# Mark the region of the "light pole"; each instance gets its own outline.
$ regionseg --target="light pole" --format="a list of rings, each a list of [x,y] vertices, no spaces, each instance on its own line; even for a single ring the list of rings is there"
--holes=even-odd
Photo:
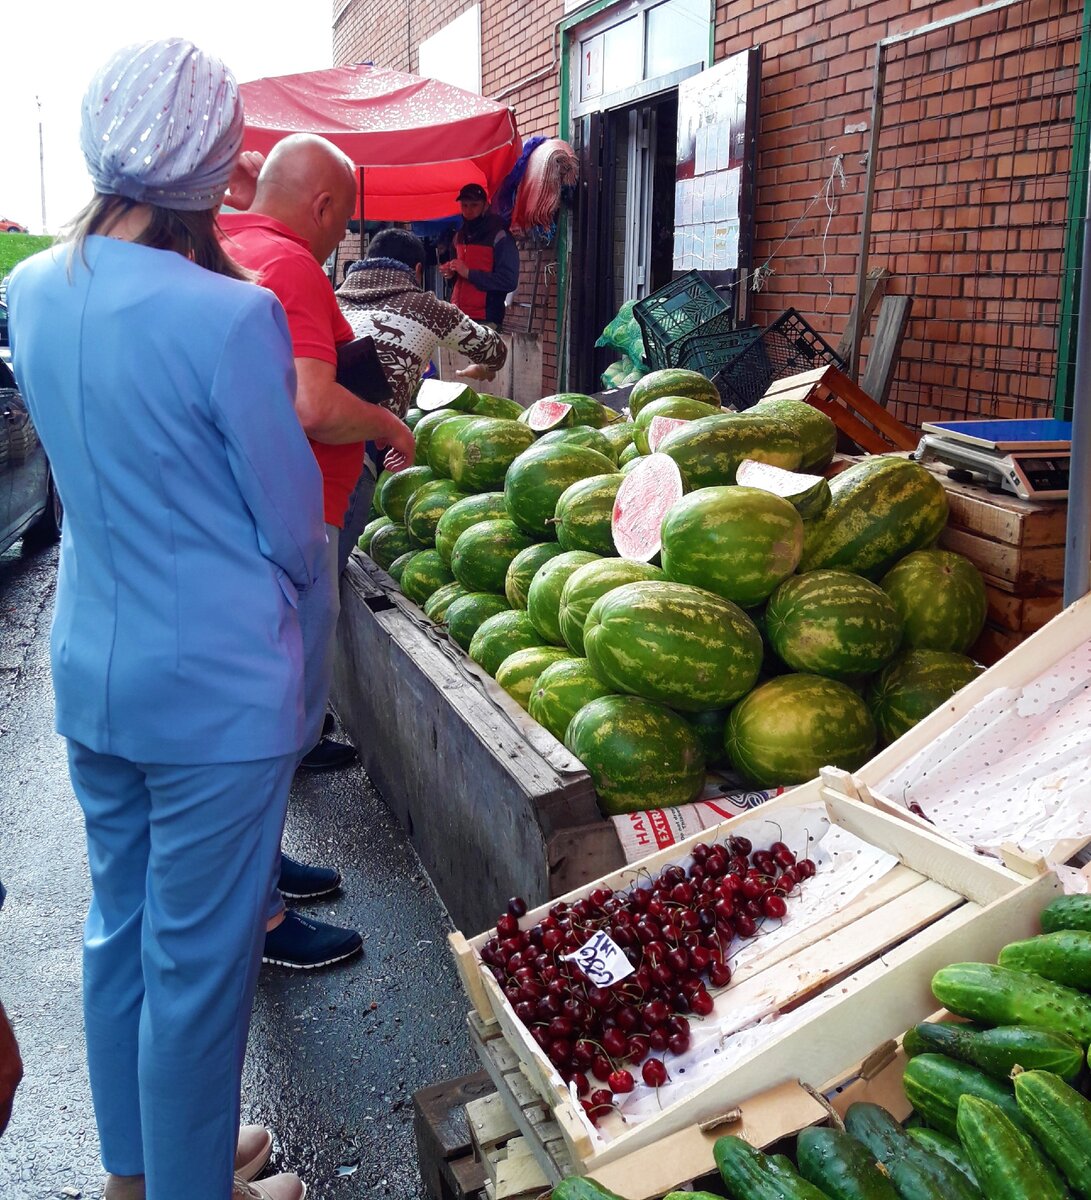
[[[41,221],[43,234],[47,232],[46,201],[44,165],[44,141],[40,97],[36,96],[35,99],[38,111],[39,152],[40,162],[40,187],[41,209]]]

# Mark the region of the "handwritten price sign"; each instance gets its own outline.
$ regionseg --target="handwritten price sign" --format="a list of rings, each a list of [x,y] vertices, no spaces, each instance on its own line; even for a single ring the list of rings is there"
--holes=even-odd
[[[566,961],[575,961],[576,965],[595,986],[602,988],[610,987],[636,970],[621,948],[603,931],[599,931],[574,953],[563,956]]]

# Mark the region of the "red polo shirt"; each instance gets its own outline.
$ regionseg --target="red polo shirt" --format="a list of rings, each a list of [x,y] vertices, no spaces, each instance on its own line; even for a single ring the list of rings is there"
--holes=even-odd
[[[353,331],[338,307],[333,287],[305,241],[285,225],[263,214],[220,214],[220,224],[226,235],[226,250],[237,263],[258,274],[258,282],[275,294],[285,309],[295,358],[310,358],[336,365],[336,346],[353,339]],[[341,528],[350,495],[359,478],[363,462],[364,443],[334,445],[310,441],[323,478],[325,521]]]

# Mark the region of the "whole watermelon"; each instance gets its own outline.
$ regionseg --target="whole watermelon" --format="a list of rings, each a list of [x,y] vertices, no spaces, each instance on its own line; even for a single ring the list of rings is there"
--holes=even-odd
[[[447,457],[447,466],[451,479],[466,492],[487,492],[501,489],[508,468],[515,458],[535,442],[535,435],[527,426],[515,420],[487,417],[481,417],[459,427],[454,434]]]
[[[379,516],[369,521],[365,526],[357,542],[357,547],[365,553],[369,553],[371,539],[378,530],[395,523],[389,517]]]
[[[765,633],[778,656],[793,669],[843,680],[875,672],[887,664],[897,652],[902,638],[902,623],[895,605],[879,586],[858,575],[840,570],[816,570],[785,580],[770,597],[764,616]]]
[[[454,577],[450,569],[435,549],[425,549],[414,554],[403,569],[399,581],[403,595],[422,607],[432,594],[439,588],[454,581]]]
[[[592,606],[584,626],[585,655],[598,675],[620,692],[638,695],[688,713],[726,706],[750,690],[757,679],[762,659],[762,640],[754,624],[736,605],[706,590],[672,582],[652,580],[624,584],[600,597]]]
[[[920,648],[902,653],[872,680],[867,690],[866,699],[875,718],[881,738],[888,744],[896,740],[974,679],[985,669],[963,654]]]
[[[725,747],[733,768],[749,783],[759,787],[786,786],[803,783],[817,777],[822,766],[833,765],[849,771],[857,769],[867,761],[875,746],[877,727],[865,702],[852,688],[841,682],[811,674],[788,674],[769,681],[751,691],[731,711],[725,731]]]
[[[698,738],[708,768],[730,766],[724,740],[726,724],[730,709],[723,708],[685,715],[685,719]]]
[[[615,456],[619,456],[626,448],[634,443],[636,426],[634,422],[628,421],[618,421],[617,423],[604,426],[601,431],[604,437],[610,444]]]
[[[569,651],[553,646],[532,646],[512,653],[502,661],[495,674],[496,682],[524,709],[528,708],[532,692],[542,672],[552,664],[570,658]]]
[[[637,382],[630,393],[628,406],[632,417],[636,418],[644,407],[656,399],[667,396],[683,396],[702,401],[719,408],[721,404],[721,398],[714,384],[699,373],[679,368],[668,368],[650,372]]]
[[[852,571],[872,579],[879,579],[902,557],[933,542],[945,526],[949,508],[943,486],[927,469],[908,459],[889,455],[871,456],[838,474],[831,482],[832,502],[825,512],[807,524],[800,571],[831,567]]]
[[[691,488],[699,488],[735,484],[738,466],[746,458],[767,462],[788,470],[797,470],[801,461],[801,453],[796,435],[783,423],[772,418],[745,414],[726,413],[722,415],[699,418],[668,434],[657,446],[658,452],[666,454],[676,462]]]
[[[648,563],[614,557],[601,559],[581,565],[566,579],[560,595],[558,614],[560,631],[564,641],[572,651],[580,655],[584,654],[584,626],[589,611],[598,598],[622,584],[645,580],[662,580],[665,576],[660,569]]]
[[[456,449],[456,437],[460,430],[480,419],[468,414],[456,413],[440,423],[431,430],[428,442],[427,457],[428,465],[435,477],[452,478],[451,466],[452,458],[461,452]]]
[[[435,535],[435,547],[449,564],[455,543],[462,532],[481,521],[506,518],[507,511],[502,492],[495,492],[472,496],[457,501],[442,515],[437,523]]]
[[[396,523],[404,525],[406,508],[416,492],[420,487],[436,478],[435,474],[427,467],[413,466],[390,476],[382,486],[380,501],[383,512]]]
[[[469,649],[469,657],[481,666],[489,675],[494,676],[501,663],[515,651],[541,645],[541,639],[524,611],[503,611],[489,618],[479,626],[472,639]]]
[[[913,551],[899,561],[881,578],[880,585],[893,602],[903,621],[904,644],[907,648],[947,651],[962,654],[970,648],[980,635],[986,618],[987,599],[984,581],[976,566],[968,559],[955,552],[937,549]]]
[[[369,516],[373,518],[384,515],[381,505],[381,495],[383,486],[389,478],[393,477],[393,473],[384,469],[378,474],[369,512]]]
[[[445,624],[448,608],[455,600],[467,594],[466,590],[456,581],[440,587],[428,598],[423,606],[424,613],[429,619],[438,624]]]
[[[612,516],[615,498],[624,477],[619,471],[605,475],[598,475],[579,480],[569,486],[558,498],[554,516],[557,540],[565,550],[583,550],[604,556],[617,555],[612,535]]]
[[[563,742],[568,725],[577,712],[589,702],[602,696],[612,694],[612,689],[598,678],[585,658],[563,658],[546,668],[538,678],[531,695],[528,707],[530,716],[544,726],[558,741]]]
[[[719,404],[713,404],[683,396],[663,396],[643,406],[634,423],[634,441],[642,454],[651,453],[648,441],[648,429],[655,416],[666,416],[688,421],[710,416],[723,415]]]
[[[771,398],[761,400],[748,411],[758,416],[770,416],[783,422],[792,429],[799,441],[802,457],[799,470],[810,471],[826,467],[832,461],[837,445],[837,428],[832,420],[824,413],[804,402],[790,399]]]
[[[446,611],[445,622],[450,636],[463,650],[468,651],[474,635],[481,624],[489,618],[508,609],[505,598],[492,593],[468,592],[452,600]]]
[[[545,445],[536,444],[517,457],[508,469],[504,485],[504,494],[509,516],[519,527],[539,540],[555,539],[554,517],[557,501],[570,484],[590,476],[613,473],[617,468],[612,459],[589,448],[563,443]]]
[[[425,413],[414,427],[415,455],[414,461],[415,465],[428,466],[428,451],[431,438],[435,430],[439,425],[455,416],[464,415],[450,409],[442,409]]]
[[[406,567],[419,551],[415,550],[411,550],[397,557],[388,569],[388,572],[394,580],[400,584]]]
[[[584,764],[592,778],[603,813],[610,815],[689,803],[701,793],[706,768],[698,739],[685,720],[662,705],[632,696],[608,695],[591,701],[574,715],[565,734],[565,746]]]
[[[494,520],[479,522],[465,530],[459,537],[453,548],[450,565],[455,579],[469,591],[495,593],[503,596],[508,566],[518,553],[533,544],[533,540],[508,519],[500,518]]]
[[[503,397],[494,396],[486,393],[482,393],[477,396],[472,408],[474,415],[517,420],[522,414],[523,408],[517,401]]]
[[[708,589],[746,608],[761,603],[798,566],[803,546],[803,521],[791,503],[766,491],[740,486],[708,487],[685,495],[669,509],[661,525],[663,571],[669,579]]]
[[[373,560],[384,570],[388,571],[396,559],[410,551],[421,549],[413,541],[403,525],[395,523],[379,529],[372,537],[368,553]]]
[[[406,413],[403,420],[409,429],[414,430],[416,425],[426,415],[421,409],[411,406]]]
[[[642,457],[640,449],[632,442],[621,451],[618,457],[618,462],[619,468],[623,471],[633,466]]]
[[[566,551],[543,563],[533,577],[527,592],[527,613],[544,641],[557,646],[562,646],[566,643],[561,633],[559,612],[561,593],[569,577],[580,567],[588,563],[599,561],[599,556],[585,551]]]
[[[526,610],[528,591],[535,574],[544,563],[564,553],[564,548],[555,542],[538,542],[519,552],[509,565],[505,580],[504,592],[512,608]]]
[[[577,425],[572,427],[550,431],[537,439],[537,445],[550,445],[558,443],[580,445],[597,451],[612,461],[616,461],[617,452],[599,428],[588,425]]]
[[[425,483],[414,492],[405,510],[404,523],[411,537],[422,547],[434,547],[437,522],[453,504],[467,496],[452,480],[438,479]]]
[[[580,393],[560,393],[548,398],[571,405],[574,411],[574,420],[576,425],[587,425],[596,428],[601,428],[611,421],[611,412],[591,396]]]

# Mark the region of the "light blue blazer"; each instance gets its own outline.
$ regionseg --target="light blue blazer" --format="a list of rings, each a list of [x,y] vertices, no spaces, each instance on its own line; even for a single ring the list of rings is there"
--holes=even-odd
[[[316,579],[325,550],[320,471],[293,409],[295,378],[289,335],[281,305],[269,291],[201,269],[176,253],[96,236],[87,239],[85,261],[62,245],[28,259],[14,273],[8,292],[14,372],[49,458],[65,513],[52,641],[57,731],[95,750],[137,762],[182,764],[251,761],[306,749],[297,593]]]

